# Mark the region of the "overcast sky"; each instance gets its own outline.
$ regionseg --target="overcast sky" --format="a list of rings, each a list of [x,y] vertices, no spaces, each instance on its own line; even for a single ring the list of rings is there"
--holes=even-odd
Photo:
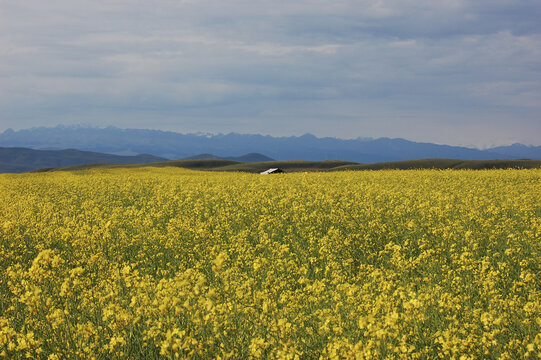
[[[541,2],[537,0],[286,0],[0,0],[0,130],[75,124],[170,130],[179,132],[254,133],[277,135],[299,135],[304,133],[345,138],[368,137],[402,137],[410,140],[484,147],[519,142],[541,146]]]

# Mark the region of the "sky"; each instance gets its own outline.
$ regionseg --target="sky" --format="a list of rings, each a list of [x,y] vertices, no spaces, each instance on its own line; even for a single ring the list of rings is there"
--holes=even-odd
[[[399,137],[411,140],[482,148],[518,142],[541,146],[541,1],[534,0],[175,0],[0,0],[0,130],[62,125],[158,129],[189,133],[258,133],[279,136],[301,135],[305,133],[342,138],[373,137]]]

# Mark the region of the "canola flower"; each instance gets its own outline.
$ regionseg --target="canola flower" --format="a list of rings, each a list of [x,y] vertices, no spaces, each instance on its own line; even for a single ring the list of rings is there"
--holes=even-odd
[[[541,170],[443,171],[434,170],[361,172],[299,173],[265,176],[249,174],[202,172],[171,168],[144,168],[13,175],[0,175],[0,357],[12,359],[458,359],[533,359],[541,357]]]

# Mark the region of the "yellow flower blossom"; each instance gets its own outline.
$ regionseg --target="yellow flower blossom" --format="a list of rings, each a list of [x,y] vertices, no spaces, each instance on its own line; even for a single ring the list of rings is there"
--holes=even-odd
[[[130,359],[134,358],[205,359],[431,359],[536,358],[541,350],[541,246],[541,170],[440,171],[436,170],[294,173],[274,178],[244,173],[199,172],[175,168],[142,168],[0,175],[0,357],[10,359]]]

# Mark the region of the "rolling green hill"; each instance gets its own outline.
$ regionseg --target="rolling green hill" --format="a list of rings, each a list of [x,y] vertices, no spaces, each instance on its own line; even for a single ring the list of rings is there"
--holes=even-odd
[[[137,164],[137,166],[154,162],[168,162],[168,159],[147,154],[143,154],[132,156],[126,156],[77,150],[73,149],[61,150],[38,150],[26,148],[6,148],[0,147],[0,173],[18,173],[36,170],[43,171],[49,169],[72,167],[76,168],[80,167],[113,166],[132,164]],[[258,153],[250,153],[236,157],[220,157],[210,154],[202,154],[181,160],[169,162],[167,166],[176,166],[192,168],[211,168],[242,163],[258,163],[275,160]]]
[[[371,170],[394,169],[401,169],[405,170],[410,169],[497,169],[520,168],[528,169],[541,167],[541,160],[532,160],[526,159],[510,160],[506,159],[502,160],[468,160],[446,159],[421,159],[415,160],[389,162],[383,162],[368,164],[359,164],[342,166],[334,170]]]
[[[12,172],[16,173],[30,171],[39,168],[52,168],[69,166],[79,164],[108,163],[108,164],[123,163],[134,163],[141,164],[167,160],[163,158],[147,154],[143,154],[132,156],[124,156],[71,149],[61,150],[37,150],[26,148],[6,148],[0,147],[0,172]]]
[[[94,168],[130,168],[147,166],[152,167],[178,167],[199,170],[222,171],[232,171],[258,173],[270,168],[279,168],[287,172],[310,171],[336,171],[402,169],[496,169],[519,168],[529,169],[534,168],[541,168],[541,160],[466,160],[444,159],[424,159],[404,161],[363,164],[345,161],[330,160],[324,161],[279,161],[257,162],[248,163],[229,160],[215,159],[196,159],[192,160],[178,160],[158,162],[147,164],[89,164],[55,168],[47,168],[35,170],[36,172],[82,170]]]

